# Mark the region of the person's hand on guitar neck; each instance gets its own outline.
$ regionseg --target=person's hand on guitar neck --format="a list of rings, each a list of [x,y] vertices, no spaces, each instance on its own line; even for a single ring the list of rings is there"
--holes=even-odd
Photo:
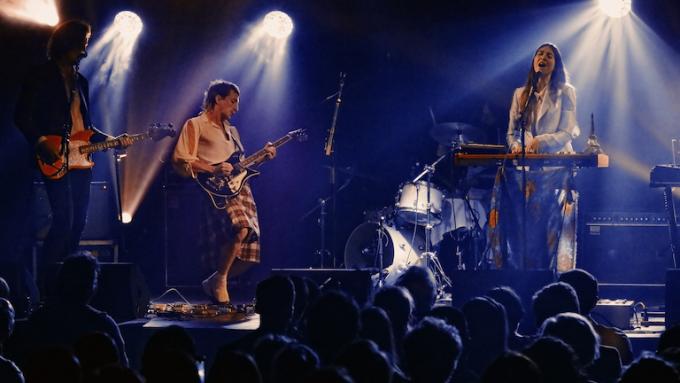
[[[53,164],[59,159],[60,155],[60,148],[56,145],[48,140],[43,138],[38,143],[36,146],[36,152],[40,160],[48,164]]]
[[[264,149],[267,155],[268,159],[272,159],[276,156],[277,150],[277,148],[270,142],[269,142],[265,145]]]

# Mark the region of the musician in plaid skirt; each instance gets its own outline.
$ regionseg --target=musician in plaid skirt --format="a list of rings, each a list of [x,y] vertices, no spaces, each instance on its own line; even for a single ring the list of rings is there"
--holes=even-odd
[[[184,125],[173,154],[173,164],[178,172],[185,176],[195,178],[197,173],[205,172],[229,176],[235,168],[227,161],[235,152],[243,155],[244,151],[238,131],[229,121],[238,112],[240,91],[237,85],[223,80],[212,81],[204,95],[203,110],[199,115],[188,120]],[[236,196],[215,203],[206,195],[203,211],[199,241],[204,255],[215,260],[216,271],[202,282],[203,291],[217,303],[228,303],[230,299],[227,287],[228,274],[236,258],[248,262],[260,262],[259,227],[256,207],[250,187],[246,184]],[[264,149],[272,159],[276,154],[276,148],[269,144]]]

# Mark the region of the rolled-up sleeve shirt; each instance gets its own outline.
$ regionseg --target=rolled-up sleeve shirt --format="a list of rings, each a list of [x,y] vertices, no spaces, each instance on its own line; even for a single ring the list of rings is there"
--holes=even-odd
[[[212,164],[223,162],[230,158],[235,152],[241,148],[238,133],[235,127],[228,125],[225,120],[224,128],[210,121],[204,113],[188,120],[183,127],[173,153],[173,164],[175,168],[181,175],[195,177],[191,164],[199,160],[205,163]]]

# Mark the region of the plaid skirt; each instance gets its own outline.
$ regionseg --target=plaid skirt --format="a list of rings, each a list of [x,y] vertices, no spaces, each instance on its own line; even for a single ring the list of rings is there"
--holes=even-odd
[[[246,184],[238,195],[225,201],[227,206],[223,209],[219,209],[214,206],[207,193],[202,208],[200,233],[199,238],[199,247],[201,251],[202,263],[210,269],[214,269],[224,250],[224,246],[233,241],[237,232],[244,228],[248,230],[248,234],[242,243],[240,251],[236,257],[242,261],[260,263],[260,244],[259,239],[260,231],[256,205],[250,187]]]

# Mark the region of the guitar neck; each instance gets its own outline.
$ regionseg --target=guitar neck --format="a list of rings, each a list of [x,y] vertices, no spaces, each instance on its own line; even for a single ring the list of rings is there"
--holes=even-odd
[[[264,148],[251,155],[246,158],[239,163],[240,166],[245,167],[256,166],[263,162],[267,159],[267,153]],[[290,141],[292,137],[289,135],[285,135],[271,144],[277,148]]]
[[[84,145],[79,147],[79,152],[82,154],[89,154],[95,152],[109,149],[121,146],[121,142],[120,139],[114,139],[112,140],[107,140],[102,142]],[[138,134],[129,136],[133,143],[144,140],[151,136],[147,133]]]

